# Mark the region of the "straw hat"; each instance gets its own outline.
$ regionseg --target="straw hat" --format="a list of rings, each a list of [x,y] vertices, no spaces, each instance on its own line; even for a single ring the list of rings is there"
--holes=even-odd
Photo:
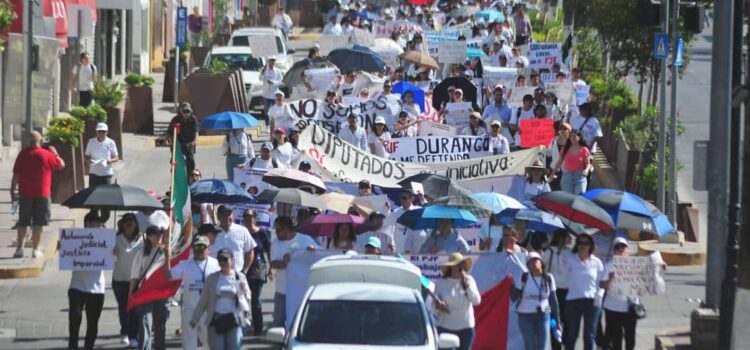
[[[541,161],[537,160],[530,166],[528,166],[524,169],[528,172],[532,170],[538,169],[539,170],[546,170],[546,168]]]
[[[457,253],[452,253],[449,257],[448,262],[441,265],[441,270],[444,275],[448,275],[450,267],[459,265],[465,262],[464,267],[464,271],[469,271],[473,264],[473,260],[469,257],[464,257],[461,253],[455,252]]]

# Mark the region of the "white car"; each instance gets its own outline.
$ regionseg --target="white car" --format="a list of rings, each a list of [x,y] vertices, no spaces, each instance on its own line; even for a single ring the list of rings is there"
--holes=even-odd
[[[310,285],[287,331],[284,327],[270,329],[266,336],[269,341],[281,344],[288,350],[345,349],[349,350],[368,349],[389,349],[430,350],[456,348],[459,344],[459,338],[451,334],[438,334],[421,294],[421,273],[417,267],[405,261],[391,257],[342,255],[325,258],[312,266],[309,280]]]
[[[250,28],[240,28],[234,31],[229,40],[229,46],[249,46],[249,43],[255,38],[269,36],[275,37],[277,50],[275,66],[285,74],[290,69],[293,64],[293,56],[294,50],[289,48],[286,40],[281,31],[272,27],[252,27]]]
[[[213,61],[219,61],[225,63],[231,69],[240,69],[242,72],[243,82],[249,102],[254,98],[261,101],[262,83],[259,78],[260,72],[264,65],[263,58],[253,57],[250,47],[213,47],[204,62],[204,68],[208,68]]]

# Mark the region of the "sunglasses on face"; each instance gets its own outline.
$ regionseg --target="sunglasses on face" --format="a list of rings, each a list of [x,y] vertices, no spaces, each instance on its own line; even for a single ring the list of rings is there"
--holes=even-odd
[[[225,257],[220,257],[217,259],[219,263],[225,263],[229,261],[229,258]]]
[[[403,200],[409,200],[412,198],[409,196],[401,196],[400,199]]]
[[[581,246],[590,246],[591,244],[591,242],[589,241],[578,241],[578,245]]]
[[[203,245],[195,245],[197,246],[193,246],[192,248],[194,251],[198,251],[199,252],[205,250],[207,247]]]
[[[618,244],[614,246],[614,249],[624,249],[628,246],[624,244]]]

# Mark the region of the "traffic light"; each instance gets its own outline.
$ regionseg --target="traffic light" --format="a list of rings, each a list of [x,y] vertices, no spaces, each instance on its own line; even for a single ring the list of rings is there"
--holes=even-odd
[[[661,25],[661,17],[662,3],[651,0],[638,0],[637,4],[636,13],[639,25],[646,27],[657,27]]]
[[[682,12],[681,16],[682,16],[684,25],[684,29],[689,32],[698,33],[702,32],[704,28],[705,5],[701,4],[687,4],[681,6]]]

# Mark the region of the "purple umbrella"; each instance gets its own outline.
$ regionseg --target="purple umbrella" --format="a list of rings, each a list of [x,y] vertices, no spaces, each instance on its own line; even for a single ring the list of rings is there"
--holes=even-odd
[[[297,231],[315,236],[325,236],[330,237],[334,235],[337,224],[351,224],[354,231],[357,234],[367,231],[370,225],[367,225],[365,219],[359,216],[348,214],[330,213],[328,214],[321,214],[316,216],[309,220],[302,223],[297,227]]]

